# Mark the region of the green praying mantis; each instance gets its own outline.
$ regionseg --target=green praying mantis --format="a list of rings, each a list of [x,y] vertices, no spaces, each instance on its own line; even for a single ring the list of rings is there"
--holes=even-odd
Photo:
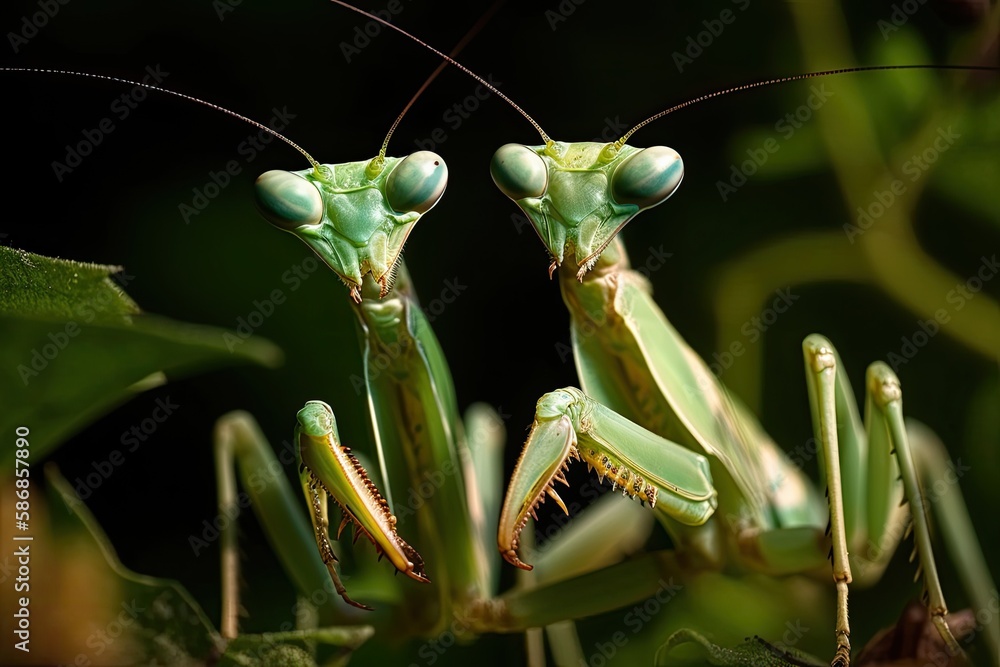
[[[712,477],[716,484],[722,483],[728,485],[730,491],[719,492],[720,502],[724,511],[728,514],[737,516],[741,520],[746,519],[748,522],[759,521],[760,517],[753,516],[753,512],[760,512],[751,507],[750,511],[751,515],[744,517],[744,513],[743,509],[740,505],[740,501],[735,500],[740,497],[729,492],[734,489],[741,490],[746,486],[746,480],[750,480],[751,484],[759,478],[756,473],[751,472],[755,466],[760,464],[760,461],[749,460],[744,462],[745,466],[732,468],[734,477],[745,476],[743,479],[723,480],[720,479],[721,476],[717,474],[717,468],[712,470],[713,474]],[[692,419],[707,419],[718,418],[718,413],[729,414],[736,413],[739,417],[728,417],[740,420],[740,428],[733,428],[735,432],[733,439],[737,444],[744,435],[740,433],[740,429],[746,429],[757,428],[752,426],[745,426],[754,423],[748,421],[747,414],[734,402],[728,402],[734,400],[720,392],[715,395],[718,402],[716,406],[709,405],[709,409],[716,412],[708,416],[692,417]],[[714,384],[714,381],[706,375],[704,369],[699,370],[699,368],[687,359],[692,369],[690,373],[694,374],[701,373],[701,376],[695,375],[692,382],[686,384],[684,388],[679,390],[680,396],[674,399],[685,402],[685,409],[691,409],[695,410],[704,409],[697,401],[692,400],[691,392],[687,390],[692,387],[697,387],[700,392],[708,392],[711,397],[711,388]],[[565,290],[564,294],[569,294],[568,299],[578,298],[582,300],[586,298],[583,296],[574,296],[575,292],[570,292],[571,289],[577,289],[573,280],[577,271],[568,271],[564,267],[560,272],[560,278],[561,284]],[[584,375],[591,366],[585,366],[581,371],[581,383],[600,386],[602,382],[608,384],[615,382],[615,378],[594,377],[583,379]],[[512,496],[515,500],[528,502],[529,504],[534,501],[535,489],[531,489],[523,492],[512,492]],[[602,260],[609,263],[614,259],[617,252],[619,260],[621,252],[615,245],[607,249],[605,254],[601,255]],[[362,306],[369,301],[377,302],[376,297],[381,295],[385,288],[384,284],[374,290],[370,290],[369,299],[362,299]],[[685,537],[684,529],[675,526],[676,533],[671,533],[678,539],[688,539],[697,541],[700,536],[692,532],[690,537]],[[429,594],[416,592],[411,593],[410,590],[418,590],[422,587],[416,582],[404,582],[411,585],[409,591],[405,586],[403,590],[408,591],[403,595],[412,595],[416,596]],[[673,353],[681,358],[682,363],[687,357],[686,345],[682,347],[679,343]],[[598,336],[583,338],[581,345],[586,346],[596,347]],[[805,505],[810,508],[805,512],[811,515],[811,519],[816,519],[818,510],[816,508],[815,497],[811,502],[813,506]],[[795,478],[799,475],[798,471],[792,468],[786,468],[779,474],[787,474],[787,476]],[[657,505],[661,512],[666,505],[666,498],[658,492],[658,501]],[[644,470],[647,467],[640,463],[632,465],[629,469],[633,473],[640,468]],[[626,405],[618,409],[619,412],[627,413],[631,411],[635,412],[635,409]],[[673,484],[681,491],[690,490],[687,485],[677,483],[676,480]],[[688,461],[692,458],[679,452],[676,457],[681,461]],[[532,486],[538,486],[540,481],[543,485],[547,480],[539,478],[532,480]],[[404,289],[405,281],[402,280],[397,283],[396,290]],[[707,491],[703,489],[697,493],[691,492],[686,495],[706,495]],[[690,439],[699,440],[696,426],[694,432],[689,437]],[[586,316],[586,313],[581,313],[574,317],[574,323],[580,318]],[[738,450],[729,455],[732,456],[745,456],[745,452],[741,454]],[[589,393],[597,393],[589,386],[584,386],[585,390]],[[620,458],[630,453],[628,452],[620,452],[616,455]],[[705,476],[703,470],[701,487],[705,487]],[[579,258],[567,259],[567,263],[572,263],[573,259],[579,264]],[[521,517],[516,515],[514,522],[519,524]],[[311,437],[321,437],[318,433],[307,434]],[[604,402],[611,404],[614,401],[603,398]],[[735,507],[731,504],[727,510],[726,503],[735,503]],[[437,584],[438,580],[431,576],[431,580]],[[578,366],[582,365],[578,355],[577,360]],[[614,391],[607,391],[608,395],[616,394]],[[593,270],[597,271],[604,267],[598,266]],[[711,549],[706,548],[705,551],[711,555]],[[373,532],[368,528],[369,533],[374,535],[378,531]],[[820,554],[820,562],[826,554]],[[629,304],[634,306],[635,302],[630,300]],[[666,207],[661,207],[658,211],[663,211]],[[675,436],[678,441],[684,438]],[[582,325],[576,324],[577,328],[582,328]],[[518,479],[518,473],[515,473],[515,479]],[[330,433],[330,431],[325,431],[323,435]],[[623,396],[619,391],[617,396]],[[395,484],[389,487],[396,488]],[[343,416],[341,413],[341,421],[343,421]],[[627,402],[627,399],[619,399]],[[770,478],[773,482],[775,477]],[[821,561],[817,566],[822,565]],[[523,199],[523,197],[518,197],[518,199]],[[519,468],[520,472],[524,468]],[[724,469],[729,470],[728,466]],[[472,544],[471,539],[468,543]],[[502,139],[496,143],[502,142]],[[585,255],[582,259],[586,259]],[[580,289],[582,294],[582,286]],[[646,365],[652,366],[650,363]],[[523,473],[520,477],[524,477]],[[597,604],[605,604],[600,602]],[[634,455],[639,457],[639,454]],[[603,461],[598,462],[603,464]],[[747,504],[752,506],[752,503]],[[715,509],[718,513],[718,508]],[[425,225],[430,223],[424,223]],[[609,583],[614,584],[614,582]]]

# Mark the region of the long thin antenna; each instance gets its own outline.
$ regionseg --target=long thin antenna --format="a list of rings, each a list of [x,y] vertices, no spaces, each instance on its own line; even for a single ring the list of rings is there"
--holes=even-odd
[[[0,72],[20,72],[42,74],[68,75],[101,80],[141,87],[150,90],[167,94],[202,105],[241,120],[270,134],[284,142],[303,155],[318,172],[321,168],[321,164],[299,145],[276,131],[259,122],[223,107],[199,98],[172,90],[119,77],[67,70],[18,67],[0,67]]]
[[[384,140],[377,159],[380,164],[384,162],[390,139],[402,119],[419,97],[444,69],[449,64],[449,60],[444,60],[439,65],[429,76],[405,106],[390,128]],[[456,56],[475,36],[486,24],[503,4],[505,0],[497,0],[483,15],[478,21],[456,45],[449,54],[449,58]]]
[[[964,65],[884,65],[882,66],[862,66],[820,71],[758,81],[731,87],[711,93],[705,94],[668,108],[642,121],[623,135],[615,144],[618,149],[622,147],[632,134],[648,124],[671,113],[700,102],[732,93],[749,90],[775,84],[812,78],[849,73],[894,70],[919,69],[936,69],[1000,71],[1000,67],[992,66]]]
[[[409,38],[442,58],[446,61],[472,77],[508,103],[531,123],[547,145],[552,141],[537,122],[520,107],[507,96],[490,83],[456,60],[435,48],[406,31],[378,16],[368,13],[341,0],[329,0],[336,4],[369,18]]]

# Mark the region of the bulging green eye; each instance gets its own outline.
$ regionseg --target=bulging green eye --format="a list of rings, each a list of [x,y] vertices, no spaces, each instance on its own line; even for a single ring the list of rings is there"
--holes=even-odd
[[[394,211],[423,213],[432,208],[438,201],[446,188],[448,176],[447,166],[440,156],[430,151],[418,151],[403,159],[388,176],[386,183],[386,195],[389,204]]]
[[[638,151],[627,158],[616,168],[611,181],[613,199],[620,204],[635,204],[641,209],[653,207],[666,200],[678,187],[682,180],[684,171],[682,159],[678,153],[669,147],[655,146]]]
[[[506,144],[498,149],[491,160],[490,171],[495,184],[508,197],[515,201],[529,197],[539,197],[547,190],[548,171],[543,159],[525,146],[517,144]]]
[[[290,231],[305,225],[317,225],[322,219],[324,206],[321,193],[315,185],[299,175],[284,170],[271,170],[259,176],[255,184],[255,200],[258,209],[265,219],[279,228]]]

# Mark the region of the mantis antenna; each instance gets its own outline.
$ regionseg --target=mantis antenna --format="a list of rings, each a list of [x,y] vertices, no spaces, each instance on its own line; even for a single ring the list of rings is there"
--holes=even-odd
[[[1000,67],[980,65],[949,65],[920,64],[916,65],[888,65],[851,67],[799,74],[741,84],[700,96],[670,107],[644,120],[627,132],[612,145],[614,150],[620,149],[631,135],[646,125],[664,116],[699,102],[733,93],[759,88],[775,84],[839,74],[873,71],[917,69],[930,69],[980,71],[1000,71]],[[358,13],[400,33],[441,57],[481,83],[504,100],[529,121],[548,145],[552,141],[537,122],[508,97],[486,81],[450,56],[445,54],[412,34],[380,17],[353,6],[341,0],[329,1]]]
[[[411,98],[397,117],[390,128],[384,140],[376,160],[379,166],[383,165],[390,139],[402,119],[411,107],[420,96],[450,62],[455,62],[451,59],[460,52],[492,17],[495,12],[501,7],[505,0],[497,0],[484,14],[479,20],[455,46],[445,59],[424,82]]]
[[[531,123],[546,144],[552,143],[551,139],[544,131],[539,124],[518,105],[506,95],[470,69],[449,56],[401,28],[381,18],[340,0],[329,0],[332,2],[362,15],[398,32],[416,42],[473,78],[504,100]],[[453,54],[466,44],[471,35],[467,35],[459,44]],[[481,22],[495,11],[498,5],[494,5],[484,16]],[[431,79],[437,75],[441,67],[432,75]],[[480,24],[473,28],[473,31],[478,31]]]
[[[922,69],[998,71],[1000,67],[992,66],[962,65],[948,65],[919,64],[915,65],[897,65],[863,66],[834,69],[781,77],[742,84],[699,96],[661,111],[644,120],[628,131],[614,143],[617,150],[623,146],[631,135],[646,125],[669,114],[702,101],[730,94],[781,83],[848,73],[893,70]]]
[[[68,75],[108,81],[141,87],[150,90],[167,94],[202,105],[243,121],[272,135],[290,146],[304,156],[317,171],[321,171],[321,165],[306,151],[296,143],[278,132],[257,121],[221,106],[193,96],[165,88],[118,77],[70,70],[18,67],[5,67],[0,67],[0,71],[7,72],[20,72],[42,74]]]
[[[323,166],[299,145],[280,133],[255,120],[221,106],[194,96],[157,86],[118,77],[70,70],[4,66],[0,68],[1,72],[19,72],[41,74],[67,75],[107,81],[140,87],[154,91],[167,94],[202,105],[243,121],[274,136],[287,144],[304,156],[318,173],[324,173]],[[457,55],[478,33],[502,5],[505,0],[497,0],[459,42],[455,46],[449,56],[439,52],[408,33],[403,32],[441,56],[445,59],[425,81],[408,102],[392,124],[381,146],[378,156],[372,160],[371,169],[377,174],[383,167],[389,141],[402,119],[419,97],[450,62],[478,79],[479,77],[453,60],[453,56]],[[490,84],[480,79],[486,85],[498,93]],[[536,123],[529,117],[527,118],[541,131]],[[512,104],[507,97],[499,94]]]

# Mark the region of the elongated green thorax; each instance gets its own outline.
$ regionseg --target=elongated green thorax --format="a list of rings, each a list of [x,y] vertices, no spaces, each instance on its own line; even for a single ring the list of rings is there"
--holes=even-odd
[[[612,241],[590,271],[579,281],[575,275],[577,268],[569,259],[559,271],[560,290],[571,317],[571,337],[580,386],[588,396],[634,422],[709,459],[722,511],[760,529],[825,521],[827,510],[821,495],[816,493],[800,466],[794,465],[766,433],[749,410],[721,384],[709,368],[679,334],[653,300],[650,282],[638,271],[632,269],[620,235]],[[671,257],[661,249],[651,248],[641,264],[654,271]]]
[[[320,486],[341,508],[344,516],[337,536],[348,522],[354,522],[356,531],[371,540],[380,554],[384,554],[398,570],[421,582],[428,582],[420,555],[395,532],[396,520],[382,496],[361,465],[348,448],[341,445],[334,415],[330,407],[322,401],[310,401],[299,411],[296,434],[301,462],[309,472],[315,485]]]
[[[294,172],[276,170],[261,174],[255,185],[255,195],[259,212],[271,223],[298,236],[348,285],[353,300],[360,301],[363,275],[370,274],[380,287],[380,295],[385,296],[392,288],[396,266],[404,244],[416,223],[441,197],[447,184],[447,166],[437,153],[419,151],[405,158],[386,158],[332,165]]]
[[[483,566],[487,545],[476,542],[468,509],[470,502],[463,462],[468,454],[460,421],[455,391],[445,355],[419,303],[404,261],[400,262],[396,285],[391,294],[382,299],[367,298],[375,288],[368,277],[362,290],[363,301],[354,307],[360,325],[363,354],[364,375],[374,439],[383,477],[390,494],[389,505],[399,518],[401,530],[433,562],[429,571],[441,596],[440,603],[444,609],[453,601],[488,596]],[[426,592],[410,591],[414,597]],[[424,502],[429,494],[433,494],[432,501]]]
[[[614,491],[621,487],[623,495],[640,501],[685,525],[701,525],[709,519],[717,506],[717,495],[714,489],[707,459],[636,425],[589,398],[577,389],[569,387],[546,394],[538,401],[534,422],[510,482],[501,515],[498,533],[498,547],[504,558],[516,567],[532,569],[517,556],[518,538],[529,517],[548,495],[567,511],[554,486],[555,481],[567,483],[563,473],[571,459],[582,459],[603,479],[610,477]]]
[[[580,279],[592,267],[603,251],[628,221],[639,212],[662,203],[677,189],[683,177],[683,163],[677,151],[660,145],[640,150],[632,146],[589,142],[569,143],[551,142],[547,145],[530,147],[514,144],[503,145],[495,154],[491,163],[491,173],[497,186],[520,207],[527,216],[552,257],[550,274],[563,262],[566,249],[574,253]]]

